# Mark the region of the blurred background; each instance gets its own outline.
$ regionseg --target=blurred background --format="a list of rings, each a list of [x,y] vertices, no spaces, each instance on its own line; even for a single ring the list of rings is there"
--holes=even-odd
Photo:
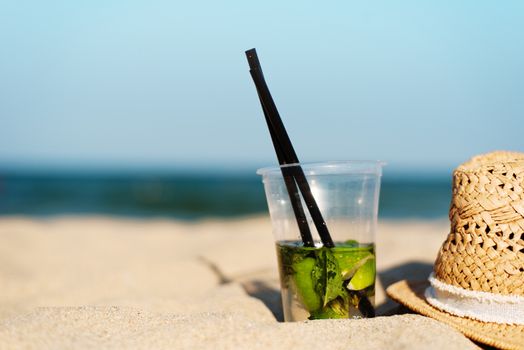
[[[386,161],[379,215],[384,218],[445,218],[449,206],[452,169],[473,155],[499,149],[524,151],[524,42],[524,3],[517,1],[494,2],[486,1],[378,1],[356,2],[268,1],[253,3],[237,1],[196,1],[188,3],[168,1],[22,1],[0,3],[0,215],[25,215],[100,214],[146,217],[169,217],[186,220],[261,214],[267,212],[262,184],[255,172],[257,168],[277,163],[243,51],[256,46],[272,94],[302,162],[330,160],[375,159]]]

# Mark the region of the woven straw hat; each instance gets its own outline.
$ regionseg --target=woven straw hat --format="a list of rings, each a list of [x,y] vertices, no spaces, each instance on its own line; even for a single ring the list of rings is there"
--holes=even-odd
[[[449,216],[451,223],[450,232],[438,253],[433,272],[425,282],[400,281],[388,288],[387,293],[392,299],[420,313],[450,324],[472,339],[496,347],[512,349],[524,349],[524,153],[508,152],[495,152],[475,157],[458,167],[453,174],[453,195]]]

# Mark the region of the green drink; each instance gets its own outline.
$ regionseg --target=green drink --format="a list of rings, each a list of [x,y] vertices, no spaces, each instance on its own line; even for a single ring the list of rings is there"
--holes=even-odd
[[[282,290],[283,306],[286,320],[293,321],[308,319],[374,317],[375,273],[376,275],[374,244],[360,244],[355,241],[349,241],[342,243],[336,243],[334,248],[314,247],[304,247],[302,242],[292,241],[281,241],[276,244]]]
[[[382,163],[372,161],[348,161],[300,164],[305,176],[334,246],[318,230],[323,227],[310,211],[310,207],[303,197],[295,198],[290,196],[283,172],[285,166],[261,169],[257,172],[262,176],[274,235],[279,266],[284,321],[297,321],[326,318],[365,318],[374,316],[374,292],[376,269],[375,239],[377,228],[378,203]],[[298,198],[302,204],[305,216],[295,215]]]

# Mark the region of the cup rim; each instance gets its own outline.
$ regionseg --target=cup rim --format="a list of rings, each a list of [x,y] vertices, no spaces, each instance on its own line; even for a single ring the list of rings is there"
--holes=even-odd
[[[286,164],[278,166],[268,166],[257,169],[256,173],[264,177],[275,176],[281,176],[282,174],[281,169],[293,167],[298,165],[302,167],[305,175],[329,175],[344,174],[348,175],[365,174],[374,174],[380,176],[382,175],[382,167],[386,165],[386,162],[379,160],[337,160],[335,161],[309,162]]]

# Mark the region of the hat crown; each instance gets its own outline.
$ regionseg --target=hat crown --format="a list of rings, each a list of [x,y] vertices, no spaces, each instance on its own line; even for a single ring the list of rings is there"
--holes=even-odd
[[[478,156],[459,166],[453,173],[453,186],[452,199],[449,216],[451,222],[450,233],[441,247],[436,260],[434,270],[436,278],[448,284],[470,290],[488,292],[506,295],[524,295],[524,153],[498,151]]]

